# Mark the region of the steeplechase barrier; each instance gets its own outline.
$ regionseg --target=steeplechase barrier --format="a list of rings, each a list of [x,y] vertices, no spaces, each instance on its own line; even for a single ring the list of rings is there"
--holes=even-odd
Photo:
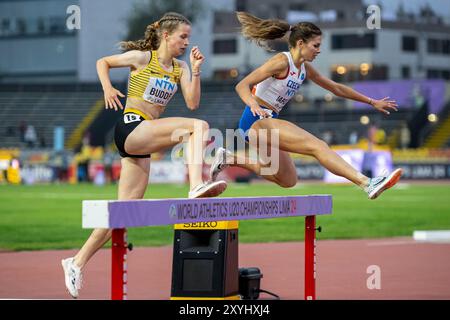
[[[127,240],[127,228],[152,226],[175,225],[175,229],[183,229],[183,226],[194,226],[200,223],[233,221],[257,219],[263,219],[284,218],[300,216],[305,216],[305,254],[304,295],[306,300],[316,300],[316,229],[316,216],[331,214],[332,210],[332,195],[308,195],[304,196],[241,197],[229,198],[174,199],[116,200],[85,200],[82,204],[82,228],[105,228],[112,229],[112,272],[111,299],[116,300],[127,299],[127,256],[128,250],[132,249]]]

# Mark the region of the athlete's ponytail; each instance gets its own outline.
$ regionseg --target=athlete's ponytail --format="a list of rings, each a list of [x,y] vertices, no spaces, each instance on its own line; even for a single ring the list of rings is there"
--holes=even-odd
[[[147,26],[145,33],[144,38],[136,41],[123,41],[119,43],[120,47],[125,51],[134,50],[147,51],[159,49],[158,48],[160,44],[160,39],[162,31],[166,31],[170,34],[181,24],[191,25],[191,22],[187,18],[182,15],[178,13],[172,12],[168,12],[159,20]]]
[[[290,25],[286,22],[281,20],[273,19],[264,20],[250,14],[246,12],[237,12],[237,18],[242,26],[241,31],[244,37],[251,41],[253,41],[258,45],[265,48],[268,48],[266,41],[271,40],[282,38],[290,29]]]
[[[321,30],[315,24],[308,22],[301,22],[293,26],[291,26],[287,21],[276,19],[261,19],[246,12],[237,12],[237,18],[242,26],[241,31],[245,38],[255,42],[260,46],[268,49],[267,40],[273,40],[282,38],[290,31],[291,31],[288,42],[290,47],[295,47],[297,41],[301,39],[306,42],[314,37],[322,34]]]

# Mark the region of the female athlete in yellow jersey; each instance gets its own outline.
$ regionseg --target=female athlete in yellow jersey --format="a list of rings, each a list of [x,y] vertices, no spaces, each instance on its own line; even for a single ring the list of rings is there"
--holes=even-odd
[[[259,149],[262,144],[275,145],[278,154],[277,170],[269,170],[270,174],[264,174],[263,170],[272,165],[269,159],[259,159],[254,165],[246,158],[240,159],[229,151],[219,148],[211,169],[211,179],[215,180],[219,172],[229,165],[243,167],[283,187],[293,187],[297,182],[297,175],[295,166],[289,155],[290,152],[313,156],[330,172],[346,178],[366,191],[369,199],[375,199],[385,190],[393,186],[400,178],[403,169],[396,169],[391,174],[370,179],[354,169],[324,142],[298,126],[286,120],[278,119],[278,114],[299,89],[304,79],[309,79],[323,88],[341,97],[370,104],[379,111],[387,114],[391,111],[396,111],[397,103],[387,97],[380,100],[370,98],[342,84],[337,83],[323,76],[316,71],[311,63],[320,53],[322,31],[315,25],[304,21],[293,26],[282,20],[263,20],[244,12],[238,12],[237,17],[242,26],[242,32],[245,37],[260,44],[267,40],[282,38],[288,33],[289,51],[276,54],[261,66],[242,79],[235,88],[237,92],[246,106],[239,123],[239,127],[247,139],[250,132],[256,133],[254,148]],[[271,141],[273,131],[278,133],[278,142]]]
[[[191,23],[183,15],[171,12],[166,14],[158,21],[148,26],[145,33],[145,39],[134,42],[130,41],[121,43],[125,53],[102,58],[97,61],[97,70],[104,92],[106,109],[124,109],[118,98],[125,96],[112,86],[109,76],[109,68],[129,67],[130,71],[127,100],[123,115],[115,126],[115,141],[122,158],[122,165],[118,191],[118,200],[141,199],[144,195],[148,183],[150,167],[150,154],[178,144],[181,138],[172,136],[176,129],[185,130],[187,141],[187,159],[190,183],[189,198],[208,197],[216,196],[226,190],[226,181],[209,182],[203,183],[202,176],[203,152],[206,145],[203,136],[209,129],[207,122],[196,119],[177,117],[159,119],[180,85],[188,108],[194,110],[199,107],[200,95],[200,70],[204,57],[197,46],[191,49],[190,56],[192,75],[188,65],[175,57],[182,55],[188,47],[191,33]],[[74,298],[78,297],[78,291],[81,285],[81,270],[92,256],[111,238],[111,229],[95,229],[79,252],[73,257],[61,261],[64,269],[66,286],[69,292]]]

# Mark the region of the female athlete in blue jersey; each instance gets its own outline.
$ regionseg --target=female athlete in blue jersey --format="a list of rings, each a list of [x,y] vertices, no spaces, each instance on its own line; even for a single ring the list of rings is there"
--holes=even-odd
[[[289,52],[278,53],[239,82],[236,87],[237,92],[246,106],[239,123],[239,127],[244,133],[248,142],[248,134],[254,133],[256,138],[251,140],[251,147],[257,150],[266,144],[278,151],[279,162],[275,171],[265,175],[263,170],[272,165],[269,158],[259,158],[257,163],[251,163],[248,158],[241,158],[222,148],[218,149],[216,157],[211,168],[211,180],[215,180],[219,172],[229,165],[243,167],[283,187],[293,187],[297,182],[297,173],[289,152],[313,156],[328,170],[351,181],[367,192],[369,199],[375,199],[385,190],[393,186],[400,178],[403,169],[397,169],[387,176],[382,176],[371,179],[357,171],[336,153],[323,141],[293,123],[278,118],[278,114],[299,89],[304,79],[308,79],[338,96],[369,104],[379,111],[388,114],[392,111],[396,111],[397,103],[387,97],[379,100],[368,97],[347,86],[335,82],[323,76],[312,67],[311,63],[320,53],[322,31],[315,25],[304,21],[293,26],[283,20],[263,20],[244,12],[238,12],[237,17],[242,26],[242,33],[246,38],[254,41],[260,45],[264,45],[264,41],[282,38],[288,33]],[[272,135],[275,131],[279,139],[274,140]]]

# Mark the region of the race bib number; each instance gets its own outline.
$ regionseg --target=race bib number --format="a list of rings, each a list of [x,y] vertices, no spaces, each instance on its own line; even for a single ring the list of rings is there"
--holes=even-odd
[[[126,123],[126,124],[134,122],[142,120],[140,119],[142,118],[138,115],[133,113],[127,113],[125,114],[124,115],[124,123]]]
[[[166,106],[177,90],[177,84],[170,81],[171,80],[160,78],[150,78],[146,90],[144,91],[143,98],[145,100],[152,103],[164,106]]]

